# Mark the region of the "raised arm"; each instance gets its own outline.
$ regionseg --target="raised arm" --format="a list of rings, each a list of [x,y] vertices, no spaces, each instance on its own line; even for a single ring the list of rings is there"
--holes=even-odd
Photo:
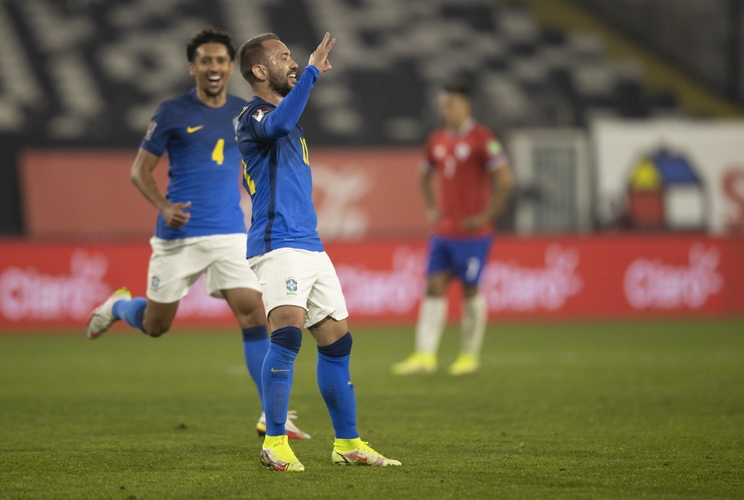
[[[317,80],[319,73],[317,69],[313,66],[308,66],[303,72],[296,85],[279,104],[274,111],[267,116],[264,126],[264,130],[268,137],[275,139],[286,136],[293,130],[303,112],[309,98],[310,91]]]
[[[329,52],[335,44],[336,39],[329,40],[330,34],[326,33],[321,43],[310,56],[308,65],[303,72],[297,83],[271,114],[267,117],[264,127],[266,134],[271,138],[275,139],[288,135],[296,125],[307,103],[311,90],[318,78],[320,73],[333,69],[328,59]]]

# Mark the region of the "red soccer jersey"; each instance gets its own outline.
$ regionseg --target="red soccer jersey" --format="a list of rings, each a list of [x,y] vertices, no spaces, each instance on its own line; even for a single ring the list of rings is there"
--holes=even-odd
[[[446,129],[438,129],[431,134],[426,145],[426,156],[423,168],[427,170],[436,170],[439,178],[437,198],[441,216],[435,227],[435,234],[456,237],[485,235],[493,230],[490,224],[475,231],[467,232],[463,230],[463,223],[466,218],[481,213],[489,203],[491,192],[491,170],[507,163],[507,158],[501,144],[487,128],[471,120],[460,133],[456,134]]]

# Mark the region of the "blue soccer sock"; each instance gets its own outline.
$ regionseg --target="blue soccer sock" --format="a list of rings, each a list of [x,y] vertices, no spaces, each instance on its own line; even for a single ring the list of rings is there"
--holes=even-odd
[[[251,377],[256,385],[261,403],[262,412],[264,411],[263,400],[263,394],[261,376],[262,366],[270,345],[266,325],[256,326],[257,327],[247,328],[242,330],[244,349],[244,356],[248,371]]]
[[[294,361],[301,346],[302,332],[298,327],[283,327],[272,332],[270,346],[266,354],[261,372],[262,378],[264,409],[266,416],[266,436],[280,436],[286,434],[285,426],[289,404],[290,394],[293,378]]]
[[[129,300],[121,300],[114,303],[112,309],[112,315],[116,318],[122,320],[131,327],[143,330],[143,320],[145,308],[147,303],[147,299],[141,297],[137,297]]]
[[[350,355],[352,344],[352,336],[349,332],[329,346],[318,346],[317,377],[318,385],[329,412],[336,438],[341,439],[353,439],[359,437],[356,426],[356,408],[354,387],[351,381],[349,366]]]

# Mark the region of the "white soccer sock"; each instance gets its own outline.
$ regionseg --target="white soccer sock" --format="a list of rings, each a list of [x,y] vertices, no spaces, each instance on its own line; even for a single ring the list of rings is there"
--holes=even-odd
[[[447,310],[447,302],[445,297],[434,297],[426,296],[422,301],[419,310],[419,314],[416,329],[416,352],[430,354],[436,354],[445,325]]]
[[[485,298],[482,294],[478,294],[473,297],[464,299],[462,320],[461,343],[461,352],[467,354],[479,357],[480,352],[484,337],[487,321],[487,303]]]

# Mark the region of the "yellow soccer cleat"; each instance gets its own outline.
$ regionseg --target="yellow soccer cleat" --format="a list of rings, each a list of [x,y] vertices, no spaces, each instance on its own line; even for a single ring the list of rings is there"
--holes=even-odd
[[[368,443],[364,442],[359,438],[353,439],[335,439],[332,455],[332,462],[337,465],[352,465],[383,466],[400,466],[401,462],[383,456],[370,447]]]
[[[121,288],[113,292],[113,293],[107,300],[93,310],[86,326],[85,334],[88,339],[96,339],[105,333],[117,320],[112,314],[112,310],[114,303],[123,300],[130,300],[132,297],[130,291],[126,288]]]
[[[398,375],[407,375],[419,373],[434,373],[437,369],[437,365],[436,356],[433,354],[415,352],[403,361],[392,365],[391,370],[392,373]]]
[[[479,370],[480,364],[478,358],[472,355],[462,353],[452,365],[448,368],[449,374],[457,376],[471,374]]]
[[[303,465],[297,458],[288,443],[288,438],[285,434],[281,436],[266,436],[264,441],[263,448],[261,455],[261,462],[265,467],[284,472],[302,472],[305,470]]]

